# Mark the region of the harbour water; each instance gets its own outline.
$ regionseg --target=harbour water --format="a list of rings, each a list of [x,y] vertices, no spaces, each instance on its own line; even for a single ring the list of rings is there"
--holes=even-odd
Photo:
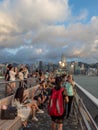
[[[74,80],[81,86],[93,95],[98,99],[98,76],[87,76],[77,75],[79,76],[74,76]]]

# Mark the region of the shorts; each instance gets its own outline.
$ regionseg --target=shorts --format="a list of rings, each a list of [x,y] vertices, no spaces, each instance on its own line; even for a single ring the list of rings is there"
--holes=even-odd
[[[34,100],[38,100],[38,98],[41,98],[42,100],[42,95],[40,94],[36,96],[34,96]]]
[[[66,114],[66,110],[65,108],[63,115],[59,116],[51,116],[52,121],[56,122],[54,123],[62,124],[64,120],[64,118]]]
[[[64,116],[63,115],[61,116],[57,116],[59,117],[53,116],[51,116],[52,121],[56,122],[54,123],[62,124],[64,120]]]

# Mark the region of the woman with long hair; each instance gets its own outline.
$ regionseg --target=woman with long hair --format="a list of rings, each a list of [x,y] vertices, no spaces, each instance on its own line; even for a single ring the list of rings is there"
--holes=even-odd
[[[63,101],[59,100],[63,103],[59,105],[63,106],[64,111],[63,110],[62,114],[59,115],[61,116],[51,116],[52,122],[52,130],[56,130],[56,124],[58,129],[58,130],[62,130],[63,126],[63,123],[65,115],[65,107],[64,107],[66,104],[67,101],[68,103],[68,99],[66,94],[66,90],[63,88],[62,90],[62,78],[60,77],[56,77],[55,82],[55,87],[52,89],[50,97],[51,99],[51,95],[56,94],[52,92],[55,91],[56,92],[57,91],[61,91],[62,93],[61,92],[62,96],[62,100]],[[54,107],[58,107],[60,106],[56,106]]]
[[[19,115],[17,116],[20,116],[22,120],[22,123],[25,127],[27,125],[27,121],[28,117],[30,114],[31,112],[32,114],[32,120],[37,121],[38,121],[38,120],[35,115],[36,115],[36,111],[38,111],[38,113],[43,113],[43,111],[39,109],[36,103],[29,99],[28,98],[26,94],[24,92],[24,88],[20,86],[21,87],[17,88],[14,98],[14,104],[15,104],[17,108],[19,113],[18,112]],[[26,116],[27,114],[27,118]]]
[[[10,81],[12,81],[10,84],[11,88],[11,92],[12,94],[14,90],[15,92],[16,84],[15,82],[16,78],[16,74],[18,74],[14,71],[14,67],[10,67],[9,71]]]

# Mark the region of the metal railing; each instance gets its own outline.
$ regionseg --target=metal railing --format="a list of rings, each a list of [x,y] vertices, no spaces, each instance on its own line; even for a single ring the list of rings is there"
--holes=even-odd
[[[95,121],[91,115],[91,114],[88,110],[81,97],[80,98],[80,94],[79,96],[77,92],[76,92],[73,104],[74,108],[75,117],[76,117],[80,125],[82,130],[98,130],[98,127]],[[83,88],[83,92],[80,85],[79,87],[78,84],[76,84],[76,86],[77,88],[78,86],[84,94],[84,90],[86,95],[86,92]],[[89,99],[90,101],[90,98]]]
[[[4,81],[4,80],[0,82],[0,98],[3,98],[15,93],[17,88],[19,87],[19,83],[21,82],[22,86],[27,89],[28,88],[29,88],[37,84],[38,83],[36,78],[29,78],[25,79],[22,81],[18,79],[14,81]],[[15,86],[17,87],[13,88],[12,89],[11,83],[12,83],[15,82]],[[11,94],[8,93],[7,90],[9,87],[11,90]],[[27,83],[24,82],[27,81]]]

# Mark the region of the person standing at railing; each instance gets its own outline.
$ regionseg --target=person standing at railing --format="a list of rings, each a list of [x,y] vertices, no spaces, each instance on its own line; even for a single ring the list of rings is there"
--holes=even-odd
[[[12,65],[10,63],[8,66],[7,64],[5,75],[5,80],[8,81],[9,81],[10,77],[9,74],[9,70]]]
[[[10,78],[9,71],[12,66],[10,63],[8,66],[7,64],[5,75],[5,81],[10,81]],[[9,95],[11,91],[11,89],[7,83],[6,86],[6,91],[7,95]]]
[[[14,81],[10,83],[11,91],[12,94],[13,92],[14,90],[15,92],[16,83],[14,82],[16,79],[16,77],[15,77],[17,73],[17,72],[14,71],[14,67],[11,67],[9,71],[10,79],[10,81]]]
[[[16,76],[15,74],[16,80],[18,76],[19,71],[18,73],[18,68],[16,67],[14,67],[14,72],[16,72]]]
[[[62,74],[62,85],[65,89],[66,88],[66,84],[67,76],[65,73],[63,76]]]
[[[27,79],[29,74],[28,67],[26,65],[24,68],[24,73],[23,71],[24,77],[24,88],[28,89],[27,88]]]
[[[24,69],[22,68],[21,67],[18,74],[19,80],[20,78],[19,86],[24,87],[24,82],[23,84],[24,80],[24,74],[23,76]]]
[[[73,88],[75,84],[74,85],[74,81],[72,75],[68,75],[67,77],[66,84],[66,89],[69,100],[68,104],[67,113],[67,117],[65,118],[68,118],[70,114],[71,110],[72,102],[73,102],[74,92],[74,88]]]

